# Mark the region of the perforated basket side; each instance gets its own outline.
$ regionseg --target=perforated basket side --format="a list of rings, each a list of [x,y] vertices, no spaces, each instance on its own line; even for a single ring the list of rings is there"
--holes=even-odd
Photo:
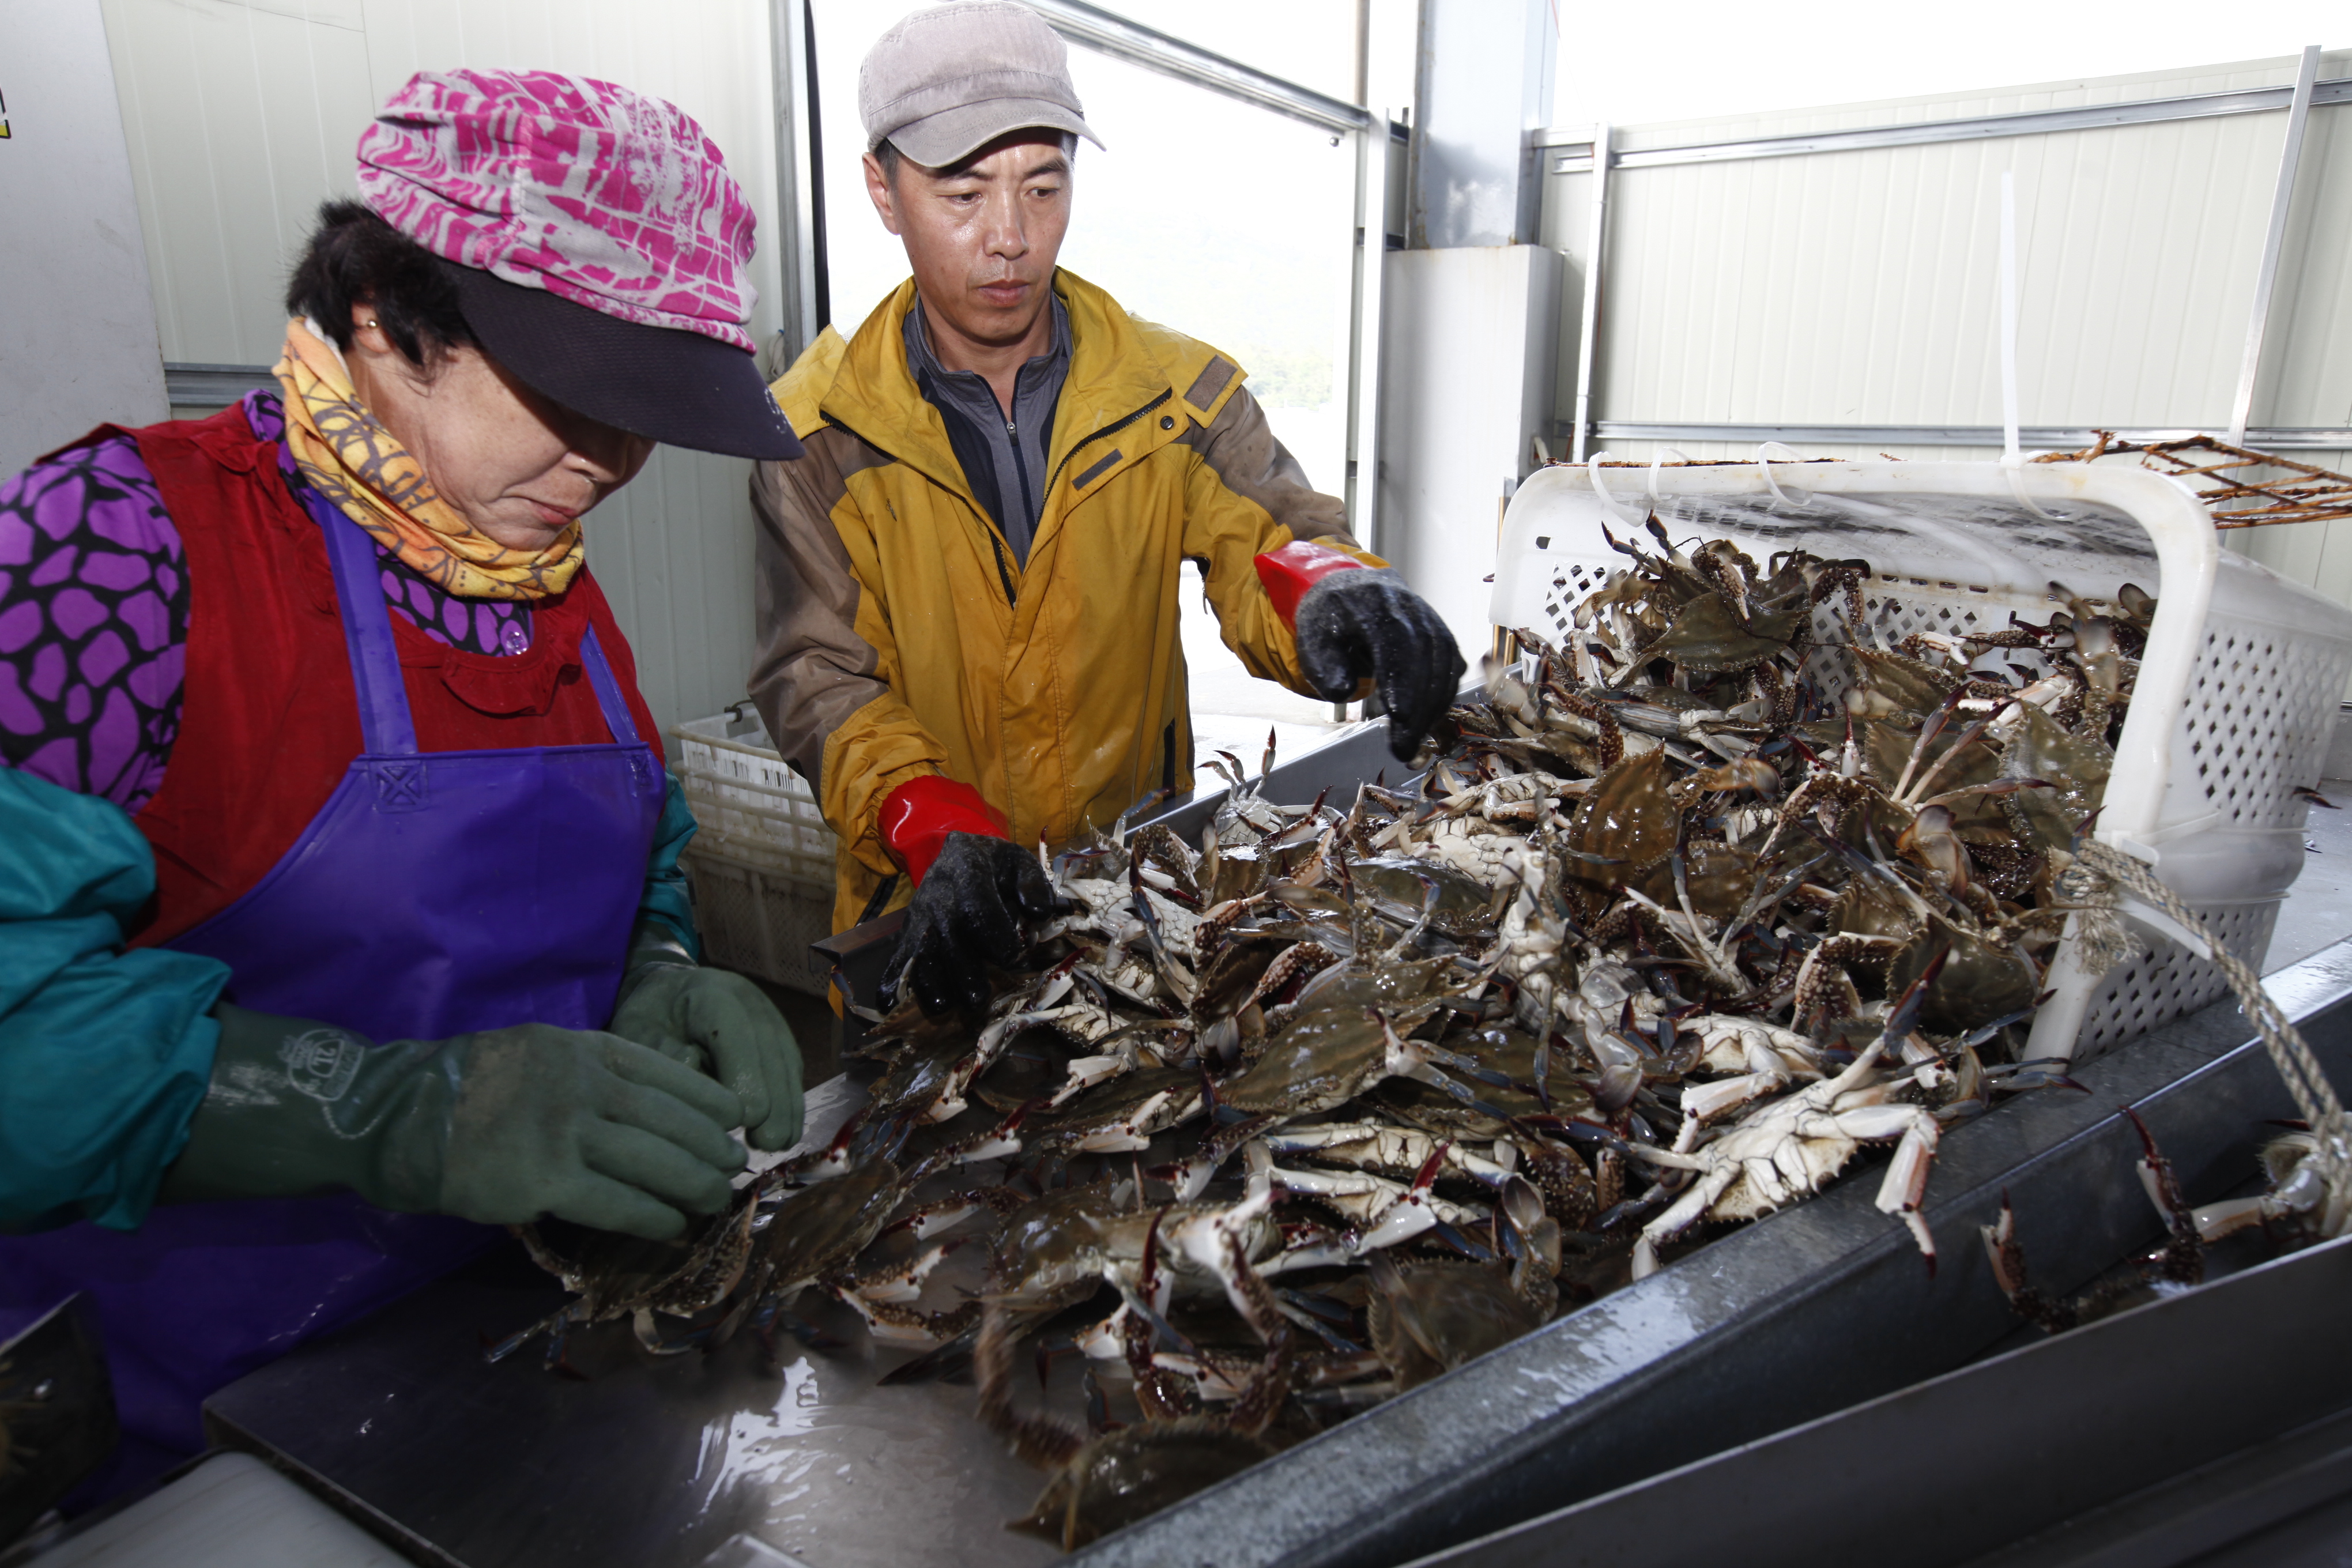
[[[678,724],[672,731],[681,743],[683,793],[706,837],[716,833],[734,841],[738,849],[757,844],[781,874],[804,884],[824,886],[830,899],[836,841],[808,786],[768,742],[764,725],[746,702],[720,714]]]
[[[829,976],[810,952],[811,944],[831,933],[833,894],[830,883],[816,885],[757,863],[757,855],[721,838],[707,844],[699,837],[680,858],[688,878],[707,962],[740,971],[813,994],[824,994]]]
[[[2209,617],[2204,646],[2182,717],[2181,731],[2197,785],[2227,828],[2301,830],[2306,815],[2305,802],[2294,792],[2317,783],[2352,657],[2352,646],[2216,614]]]
[[[2172,942],[2133,927],[2147,951],[2111,970],[2097,984],[2077,1033],[2074,1051],[2076,1059],[2085,1059],[2222,998],[2230,990],[2217,965]],[[2238,958],[2258,969],[2275,926],[2280,900],[2266,899],[2227,904],[2191,904],[2207,928]]]
[[[679,742],[686,775],[751,786],[779,795],[813,803],[814,797],[806,782],[786,763],[771,742],[763,722],[747,703],[740,703],[722,714],[678,723],[671,732]]]

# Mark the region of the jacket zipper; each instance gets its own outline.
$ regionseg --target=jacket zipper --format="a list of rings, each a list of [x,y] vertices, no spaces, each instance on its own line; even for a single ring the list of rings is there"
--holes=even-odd
[[[1171,399],[1173,389],[1162,390],[1156,397],[1130,414],[1096,431],[1074,445],[1055,467],[1048,479],[1047,490],[1049,494],[1060,473],[1079,450],[1097,440],[1114,434],[1132,425]]]
[[[1035,527],[1042,520],[1042,506],[1032,490],[1031,479],[1019,441],[1017,424],[1009,418],[1005,425],[1008,442],[1021,486],[1023,506],[1031,518],[1031,539],[1034,546]]]
[[[1009,607],[1016,603],[1014,587],[1011,582],[1003,547],[998,535],[993,529],[984,527]]]
[[[996,530],[982,518],[978,523],[989,542],[1008,607],[1013,607],[1016,602],[1015,591],[1011,581],[1002,542]],[[890,458],[893,462],[904,463],[895,453],[866,437],[829,412],[820,409],[820,413],[830,423],[860,442]],[[1131,421],[1135,415],[1120,426]]]

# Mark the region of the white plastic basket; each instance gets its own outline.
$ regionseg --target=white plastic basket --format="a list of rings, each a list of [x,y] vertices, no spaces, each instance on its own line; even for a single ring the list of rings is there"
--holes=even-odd
[[[1884,462],[1547,467],[1520,486],[1503,521],[1491,611],[1496,625],[1560,638],[1578,602],[1630,563],[1602,539],[1603,521],[1622,538],[1654,509],[1675,539],[1728,537],[1762,564],[1772,552],[1801,548],[1826,558],[1864,557],[1874,570],[1864,594],[1875,631],[1890,643],[1920,629],[1957,635],[2006,626],[2011,612],[2040,623],[2056,607],[2050,584],[2108,601],[2129,581],[2159,599],[2095,837],[2147,861],[2239,957],[2259,966],[2282,899],[2303,866],[2305,801],[2292,792],[2317,782],[2352,657],[2352,612],[2220,546],[2209,514],[2179,480],[2126,466]],[[2033,1021],[2032,1055],[2087,1057],[2217,999],[2227,988],[2216,966],[2168,940],[2149,939],[2147,953],[2103,975],[2084,973],[2072,924],[2047,976],[2053,994]],[[1826,689],[1843,689],[1850,661],[1822,651],[1807,667]],[[1843,639],[1826,605],[1816,616],[1817,641]]]
[[[683,855],[708,957],[713,962],[814,994],[824,994],[828,976],[808,952],[811,943],[830,934],[835,882],[835,840],[806,783],[784,763],[750,703],[739,703],[723,714],[679,723],[672,731],[682,746],[684,792],[701,828]]]

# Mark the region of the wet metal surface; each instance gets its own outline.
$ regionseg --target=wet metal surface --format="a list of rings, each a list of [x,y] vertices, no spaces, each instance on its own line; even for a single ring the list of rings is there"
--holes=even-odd
[[[1933,1568],[1988,1559],[2013,1568],[2095,1561],[2147,1568],[2186,1562],[2352,1487],[2343,1455],[2352,1439],[2352,1358],[2326,1350],[2339,1340],[2343,1300],[2352,1290],[2352,1238],[2343,1239],[2015,1352],[1430,1557],[1416,1568],[1531,1568],[1537,1564],[1739,1563],[1756,1568],[1881,1561]],[[2281,1343],[2311,1347],[2291,1375],[2281,1375]]]
[[[1928,1196],[1942,1266],[1931,1279],[1903,1229],[1874,1210],[1870,1174],[1716,1242],[1658,1274],[1076,1555],[1073,1564],[1392,1564],[1458,1543],[1956,1369],[2012,1334],[2015,1321],[1990,1279],[1976,1234],[2009,1192],[2030,1237],[2037,1279],[2070,1292],[2158,1231],[2134,1170],[2138,1142],[2116,1108],[2137,1105],[2199,1202],[2246,1182],[2268,1119],[2292,1113],[2283,1088],[2231,1005],[2170,1025],[2081,1070],[2089,1094],[2038,1090],[1948,1133]],[[484,1368],[475,1344],[553,1309],[558,1294],[519,1260],[444,1284],[232,1386],[210,1405],[226,1434],[274,1455],[469,1568],[594,1561],[688,1566],[745,1533],[817,1568],[884,1563],[1038,1563],[1056,1554],[999,1524],[1027,1509],[1039,1482],[974,1421],[969,1387],[875,1388],[878,1362],[840,1313],[811,1313],[852,1348],[814,1353],[782,1339],[781,1373],[761,1370],[755,1346],[651,1361],[617,1323],[574,1339],[585,1384],[547,1374],[531,1355]],[[2271,977],[2268,985],[2341,1082],[2352,1069],[2352,942]]]
[[[493,1368],[478,1349],[557,1310],[564,1297],[516,1247],[415,1295],[353,1330],[304,1348],[229,1387],[206,1405],[219,1441],[278,1458],[340,1503],[386,1526],[421,1560],[488,1568],[612,1563],[647,1568],[691,1568],[721,1552],[749,1563],[732,1539],[742,1536],[822,1568],[921,1568],[928,1564],[1027,1568],[1061,1555],[1044,1542],[1000,1528],[1033,1504],[1042,1481],[977,1424],[969,1385],[877,1386],[877,1378],[909,1356],[875,1348],[852,1313],[804,1299],[803,1316],[841,1345],[814,1351],[780,1333],[773,1366],[749,1336],[714,1353],[649,1357],[621,1321],[572,1333],[567,1354],[585,1382],[548,1372],[536,1343]],[[838,1078],[810,1091],[807,1144],[822,1145],[865,1098],[851,1081]]]
[[[222,1441],[278,1458],[396,1528],[420,1557],[484,1568],[593,1563],[690,1568],[743,1532],[822,1568],[913,1568],[926,1564],[1039,1564],[1059,1554],[1043,1542],[1000,1529],[1034,1501],[1040,1478],[990,1440],[973,1418],[968,1386],[876,1387],[877,1373],[902,1357],[870,1358],[854,1320],[836,1310],[808,1315],[854,1348],[818,1352],[780,1337],[778,1370],[763,1369],[759,1346],[742,1341],[712,1356],[647,1357],[620,1322],[573,1334],[570,1356],[588,1382],[551,1375],[528,1352],[495,1368],[482,1364],[477,1334],[502,1335],[556,1308],[562,1298],[518,1252],[421,1291],[354,1331],[303,1349],[225,1391],[207,1406]]]

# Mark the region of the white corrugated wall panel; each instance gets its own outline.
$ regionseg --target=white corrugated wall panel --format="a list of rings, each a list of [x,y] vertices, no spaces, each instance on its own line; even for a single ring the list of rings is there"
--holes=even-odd
[[[2296,195],[2297,218],[2290,233],[2269,340],[2272,368],[2257,389],[2254,425],[2352,427],[2352,105],[2315,110]],[[2345,603],[2352,603],[2352,520],[2235,531],[2226,540],[2231,546]],[[2340,471],[2352,471],[2352,451],[2294,453],[2297,459]]]
[[[2270,195],[2247,171],[2275,164],[2284,117],[2274,113],[2015,139],[1617,171],[1612,177],[1599,404],[1603,418],[1660,422],[1999,424],[2000,413],[1997,341],[1999,194],[2002,171],[2015,171],[2019,211],[2021,405],[2024,424],[2191,425],[2227,419]]]
[[[167,362],[252,364],[273,362],[282,338],[284,282],[321,199],[354,194],[353,147],[378,106],[416,70],[458,67],[554,69],[615,81],[673,101],[704,125],[760,216],[762,241],[776,232],[772,57],[764,0],[103,0]],[[646,700],[663,726],[715,711],[740,696],[751,653],[751,525],[746,462],[664,447],[636,479],[587,519],[590,561],[636,651]],[[763,243],[754,263],[756,338],[776,330],[781,271],[772,246]]]
[[[1577,374],[1581,338],[1581,310],[1589,248],[1591,175],[1582,174],[1548,176],[1539,215],[1538,242],[1562,254],[1553,418],[1562,423],[1573,420]],[[1566,442],[1548,442],[1555,457],[1567,456]]]
[[[283,333],[282,299],[288,265],[320,199],[352,191],[351,150],[374,106],[359,0],[323,0],[264,8],[222,0],[104,0],[103,7],[131,159],[164,358],[168,363],[266,363],[275,359]]]
[[[1998,426],[2001,416],[1998,363],[1998,202],[2001,171],[2015,171],[2019,210],[2021,416],[2025,426],[2224,426],[2237,381],[2286,117],[2275,111],[1975,142],[1613,171],[1593,417],[1625,422]],[[2352,426],[2352,105],[2315,108],[2252,425]],[[1619,150],[1682,145],[2286,85],[2297,63],[2289,58],[1623,129]],[[2228,546],[2352,604],[2352,521],[2231,531]],[[1542,239],[1565,252],[1580,290],[1591,177],[1548,178]],[[1559,417],[1573,416],[1574,307],[1564,320]],[[1916,460],[1983,459],[1995,450],[1894,446],[1892,455]],[[1677,443],[1690,458],[1748,457],[1743,445],[1690,440]],[[1644,461],[1664,449],[1656,441],[1614,441],[1612,456]],[[2352,51],[2323,56],[2322,79],[2352,75]],[[1869,457],[1875,448],[1809,445],[1808,455]],[[2352,454],[2311,451],[2298,458],[2343,470]]]
[[[2307,134],[2296,195],[2295,222],[2290,230],[2269,339],[2270,367],[2258,392],[2252,424],[2260,426],[2352,426],[2352,103],[2315,108]]]

